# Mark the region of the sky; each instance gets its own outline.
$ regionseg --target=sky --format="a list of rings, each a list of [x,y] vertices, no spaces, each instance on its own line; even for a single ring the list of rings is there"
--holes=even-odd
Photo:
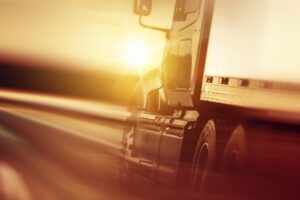
[[[143,42],[145,47],[149,50],[150,58],[146,68],[158,67],[161,63],[165,41],[164,34],[161,32],[143,29],[138,24],[138,17],[132,13],[132,8],[133,0],[25,0],[0,0],[0,54],[13,54],[47,60],[51,60],[66,63],[75,67],[90,68],[95,68],[105,71],[113,71],[117,72],[129,69],[123,58],[124,48],[130,40],[138,40]],[[155,16],[160,22],[166,19],[162,13],[165,12],[157,12]],[[161,8],[167,6],[165,0]],[[135,68],[128,72],[135,72]]]

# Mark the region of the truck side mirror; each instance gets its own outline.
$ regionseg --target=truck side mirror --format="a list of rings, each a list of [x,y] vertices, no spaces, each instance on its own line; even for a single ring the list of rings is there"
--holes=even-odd
[[[167,38],[169,37],[170,29],[171,28],[164,28],[157,26],[148,25],[148,24],[143,22],[143,16],[148,16],[151,14],[152,10],[152,0],[134,0],[133,12],[138,15],[139,15],[139,24],[143,27],[145,28],[154,30],[161,31],[165,33]]]
[[[134,13],[141,16],[149,16],[151,14],[152,4],[152,0],[134,0]]]

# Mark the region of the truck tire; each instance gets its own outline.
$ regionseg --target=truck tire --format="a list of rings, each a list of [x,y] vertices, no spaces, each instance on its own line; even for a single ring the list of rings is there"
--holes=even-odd
[[[221,192],[225,195],[231,196],[233,195],[237,197],[245,196],[247,188],[244,183],[246,178],[243,177],[243,169],[245,168],[246,154],[246,133],[243,127],[240,125],[233,130],[229,139],[226,145],[221,163],[221,177],[220,182],[222,187]]]
[[[222,166],[221,168],[222,172],[227,173],[237,173],[242,169],[245,162],[246,154],[246,134],[243,127],[239,124],[233,131],[227,143],[224,153],[222,161]]]
[[[198,139],[195,150],[193,160],[191,172],[191,188],[194,193],[201,193],[205,191],[206,183],[207,185],[207,180],[210,175],[213,166],[215,161],[216,155],[216,132],[215,123],[211,120],[209,120],[204,127]]]

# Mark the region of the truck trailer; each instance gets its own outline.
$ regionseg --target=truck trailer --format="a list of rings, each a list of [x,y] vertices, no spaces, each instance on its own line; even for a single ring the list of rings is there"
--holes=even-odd
[[[170,29],[163,28],[158,25],[146,23],[144,19],[151,16],[152,11],[159,1],[143,0],[134,0],[134,11],[139,17],[139,24],[145,28],[164,32],[167,39],[162,65],[145,75],[138,86],[133,101],[134,111],[130,120],[132,126],[124,131],[121,171],[121,177],[128,184],[132,184],[134,177],[146,177],[157,184],[198,194],[211,193],[259,199],[287,199],[299,197],[297,190],[300,183],[300,159],[299,135],[300,129],[300,56],[300,2],[293,0],[184,0],[170,1],[169,9],[173,9],[172,25]]]

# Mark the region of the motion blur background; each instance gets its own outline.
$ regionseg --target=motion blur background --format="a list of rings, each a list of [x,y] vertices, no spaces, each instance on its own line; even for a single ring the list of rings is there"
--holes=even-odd
[[[133,0],[53,0],[0,0],[0,56],[1,60],[0,77],[0,87],[47,93],[58,95],[71,96],[112,102],[122,104],[126,104],[140,74],[160,65],[162,58],[165,39],[162,33],[141,28],[138,24],[138,20],[132,11]],[[141,70],[131,66],[124,58],[124,53],[131,50],[125,47],[132,42],[143,43],[147,50],[147,61]],[[156,17],[163,25],[168,23],[162,13],[157,13]]]
[[[62,199],[182,199],[177,190],[167,189],[153,183],[153,188],[140,184],[132,191],[119,183],[120,158],[124,153],[125,135],[132,133],[133,128],[128,119],[132,116],[127,107],[137,83],[142,75],[161,65],[166,39],[164,33],[142,28],[138,23],[138,17],[132,13],[133,0],[0,0],[0,200],[4,196],[15,199],[41,199],[45,200]],[[299,178],[299,146],[298,127],[284,125],[276,127],[258,127],[246,124],[251,133],[249,154],[251,157],[249,169],[254,170],[253,174],[246,174],[245,189],[250,188],[249,192],[253,199],[275,199],[290,199],[298,194]],[[153,12],[147,22],[156,26],[167,27],[171,24],[171,12],[170,5],[174,5],[174,0],[153,1]],[[236,193],[243,192],[240,188],[224,183]],[[220,124],[226,131],[233,128],[233,124]],[[212,107],[212,113],[219,113],[218,107]],[[225,196],[213,197],[204,199],[225,199]],[[252,185],[257,186],[257,190],[252,191]],[[281,67],[278,72],[284,71],[286,67]],[[297,71],[292,71],[295,76],[297,81]],[[256,75],[249,64],[251,73]],[[219,179],[213,184],[219,185]],[[284,79],[289,78],[282,73]],[[221,140],[222,146],[227,144]],[[268,103],[271,97],[266,97]]]

